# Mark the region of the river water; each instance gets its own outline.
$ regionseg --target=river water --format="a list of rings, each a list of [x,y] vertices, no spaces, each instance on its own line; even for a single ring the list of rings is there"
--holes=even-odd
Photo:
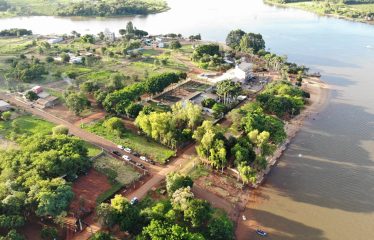
[[[206,0],[169,0],[171,10],[160,14],[141,17],[103,19],[91,18],[21,17],[0,20],[0,29],[19,27],[30,29],[39,34],[68,33],[74,30],[83,33],[97,33],[107,28],[113,31],[124,28],[128,20],[132,20],[137,27],[154,34],[175,32],[186,35],[201,33],[204,39],[209,40],[224,41],[226,35],[232,29],[240,28],[244,30],[263,34],[268,48],[279,54],[287,54],[290,60],[306,65],[323,74],[323,80],[332,86],[330,102],[314,119],[307,121],[304,128],[297,136],[269,177],[260,194],[260,203],[253,207],[253,215],[248,217],[254,219],[271,232],[269,239],[321,239],[348,240],[374,239],[374,54],[374,26],[319,16],[299,10],[278,8],[264,5],[261,0],[234,0],[228,1]]]

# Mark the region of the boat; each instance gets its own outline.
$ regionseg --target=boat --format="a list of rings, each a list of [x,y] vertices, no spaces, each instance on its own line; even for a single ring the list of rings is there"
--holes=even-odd
[[[259,229],[257,229],[256,232],[258,235],[263,236],[267,236],[267,233],[266,232]]]

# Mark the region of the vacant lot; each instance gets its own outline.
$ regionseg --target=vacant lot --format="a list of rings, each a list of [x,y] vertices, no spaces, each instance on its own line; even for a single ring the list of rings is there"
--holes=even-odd
[[[123,145],[124,146],[129,147],[135,151],[139,152],[141,154],[145,155],[158,162],[164,164],[170,157],[174,156],[175,153],[176,152],[160,144],[146,138],[142,136],[136,135],[129,131],[127,131],[120,137],[114,133],[102,126],[102,121],[97,121],[99,122],[89,124],[82,126],[89,131],[105,138],[119,145]]]
[[[94,160],[94,168],[98,171],[104,174],[113,182],[118,182],[124,185],[130,184],[136,180],[140,177],[140,174],[131,167],[127,165],[122,161],[106,155],[103,156],[98,158],[99,159]]]

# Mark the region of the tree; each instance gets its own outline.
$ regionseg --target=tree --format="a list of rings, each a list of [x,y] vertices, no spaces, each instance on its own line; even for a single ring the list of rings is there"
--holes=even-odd
[[[192,192],[190,187],[186,187],[184,188],[180,188],[175,191],[172,195],[172,199],[171,200],[173,208],[173,209],[178,210],[184,212],[189,206],[189,201],[193,199],[194,198],[194,194]]]
[[[242,51],[248,50],[249,49],[253,49],[254,53],[256,53],[260,50],[265,49],[265,42],[261,34],[249,33],[248,33],[241,39],[245,38],[242,43],[242,41],[241,40],[240,46]],[[241,48],[243,47],[244,49]]]
[[[130,103],[129,106],[126,107],[126,112],[127,116],[132,118],[136,118],[142,110],[143,109],[143,105],[134,103]]]
[[[1,240],[24,240],[25,238],[23,236],[16,232],[16,230],[10,230],[5,237],[0,237]]]
[[[49,63],[50,63],[54,62],[54,58],[50,56],[47,56],[46,58],[46,62]]]
[[[123,121],[120,118],[116,117],[111,117],[103,122],[103,126],[107,129],[111,131],[118,132],[119,134],[123,133],[125,129]]]
[[[119,34],[122,36],[126,34],[126,30],[124,29],[119,29]]]
[[[116,212],[112,207],[110,204],[105,203],[101,203],[96,209],[96,213],[98,217],[101,224],[108,227],[113,227],[116,223]]]
[[[205,99],[201,102],[202,106],[208,108],[212,108],[216,102],[214,99],[210,98],[207,98]]]
[[[80,85],[80,89],[84,92],[89,93],[91,93],[98,90],[99,88],[99,86],[97,82],[91,81],[87,81],[85,82]]]
[[[222,99],[223,99],[223,103],[226,104],[230,103],[240,94],[241,90],[241,88],[240,83],[234,82],[230,80],[226,80],[219,82],[216,87],[217,91],[217,95]]]
[[[33,91],[28,91],[25,95],[26,99],[30,101],[34,101],[38,99],[39,98],[37,94]]]
[[[135,234],[139,232],[141,229],[141,221],[140,212],[138,208],[131,205],[129,201],[127,199],[120,195],[116,195],[111,201],[111,206],[115,212],[116,217],[116,221],[119,225],[121,230],[130,232],[131,234]]]
[[[128,35],[133,34],[134,34],[134,27],[132,22],[130,21],[129,21],[126,26],[126,32]]]
[[[175,191],[181,188],[191,187],[191,189],[193,185],[193,181],[189,176],[181,175],[180,173],[172,172],[173,173],[169,173],[166,177],[166,188],[169,195],[170,196],[172,196]]]
[[[72,191],[71,187],[65,184],[65,180],[61,178],[55,178],[50,180],[41,180],[35,183],[35,185],[31,186],[29,194],[34,203],[35,203],[36,209],[35,213],[39,216],[50,216],[55,217],[61,214],[68,206],[74,195]]]
[[[245,32],[239,29],[235,30],[232,30],[228,35],[226,38],[226,45],[227,45],[232,48],[235,49],[238,47],[239,47],[240,42],[242,38],[245,34]]]
[[[173,49],[178,49],[182,47],[181,43],[177,40],[172,40],[170,43],[170,48]]]
[[[243,182],[243,184],[248,184],[249,182],[254,183],[256,182],[256,171],[253,170],[250,166],[244,165],[239,165],[238,168],[239,174]]]
[[[88,100],[86,96],[81,93],[70,93],[65,99],[66,104],[70,110],[74,112],[78,117],[82,111],[90,106],[90,102]]]
[[[226,216],[222,214],[222,215],[219,216],[212,219],[208,225],[208,230],[210,239],[221,240],[233,240],[234,238],[234,226],[230,219]]]
[[[70,56],[68,54],[64,53],[62,55],[61,53],[61,57],[60,55],[62,62],[66,63],[70,61]]]
[[[210,205],[207,201],[199,199],[191,199],[187,208],[184,212],[184,219],[190,221],[193,227],[199,227],[206,223],[211,217],[212,210]]]
[[[6,111],[2,113],[1,114],[1,118],[5,121],[7,121],[11,119],[12,113],[10,111]]]
[[[225,112],[227,111],[227,107],[223,104],[219,103],[215,103],[212,108],[213,112],[213,114],[216,119],[224,116]]]
[[[67,135],[69,133],[69,129],[63,125],[59,125],[52,128],[53,135],[61,135],[59,134]]]
[[[41,238],[45,240],[55,240],[57,238],[58,234],[57,229],[53,227],[44,226],[42,230],[41,231]]]

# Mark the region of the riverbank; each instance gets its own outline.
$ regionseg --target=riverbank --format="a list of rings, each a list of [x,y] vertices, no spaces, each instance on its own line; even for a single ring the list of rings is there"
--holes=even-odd
[[[325,6],[321,5],[325,3],[313,2],[300,2],[284,3],[280,3],[275,0],[264,0],[264,4],[265,3],[269,5],[274,6],[285,8],[296,8],[315,13],[316,14],[322,16],[332,17],[357,22],[365,23],[374,25],[374,4],[358,4],[354,5],[340,4],[332,4]],[[345,14],[349,14],[353,16],[343,15]]]
[[[316,77],[309,77],[304,79],[303,88],[306,91],[310,93],[310,99],[304,110],[296,117],[286,124],[285,129],[287,134],[287,138],[284,144],[277,149],[270,161],[270,165],[264,173],[264,176],[259,184],[265,184],[267,178],[266,175],[270,173],[271,167],[277,165],[279,159],[298,132],[302,128],[305,121],[312,120],[327,106],[330,98],[330,87],[323,81]],[[238,240],[245,239],[254,239],[256,235],[256,228],[264,229],[271,234],[272,229],[267,229],[253,218],[252,218],[256,205],[261,204],[262,201],[267,201],[266,197],[262,196],[261,187],[260,189],[256,189],[250,192],[250,196],[245,209],[240,215],[237,222],[236,236]],[[244,221],[241,216],[245,216],[248,220]]]

